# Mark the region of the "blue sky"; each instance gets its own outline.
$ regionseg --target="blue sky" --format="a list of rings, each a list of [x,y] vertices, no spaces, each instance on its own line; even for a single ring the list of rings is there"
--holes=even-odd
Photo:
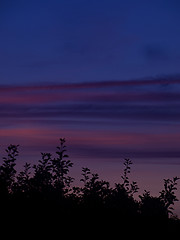
[[[28,1],[17,1],[2,0],[0,7],[0,72],[1,84],[21,84],[41,82],[50,82],[54,83],[120,80],[128,80],[147,77],[154,77],[168,75],[178,75],[180,72],[179,68],[180,52],[180,35],[179,24],[180,18],[179,13],[180,3],[175,0],[153,0],[149,1],[145,0],[108,1],[64,0],[59,1],[55,0],[49,1],[36,0]]]

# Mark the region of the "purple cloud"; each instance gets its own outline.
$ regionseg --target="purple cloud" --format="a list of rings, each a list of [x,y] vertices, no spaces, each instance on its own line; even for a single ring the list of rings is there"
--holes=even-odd
[[[69,137],[72,141],[72,152],[80,151],[82,155],[87,154],[93,155],[110,158],[116,158],[119,156],[131,156],[135,158],[140,158],[171,157],[175,158],[179,156],[179,150],[177,144],[178,140],[178,136],[169,134],[174,125],[173,132],[178,132],[180,117],[180,96],[179,92],[180,82],[179,78],[170,78],[164,79],[151,79],[110,82],[94,82],[90,83],[49,85],[23,86],[5,86],[0,88],[0,107],[1,129],[0,133],[3,138],[3,142],[18,139],[21,143],[33,148],[42,141],[42,145],[46,146],[51,145],[59,137]],[[142,132],[146,133],[142,137],[138,134]],[[111,141],[107,148],[106,141]],[[167,142],[162,141],[167,138]],[[78,145],[79,150],[75,150]],[[161,132],[165,132],[164,136]],[[150,136],[154,133],[154,137]],[[159,145],[159,149],[155,148]],[[38,132],[38,139],[36,136]]]

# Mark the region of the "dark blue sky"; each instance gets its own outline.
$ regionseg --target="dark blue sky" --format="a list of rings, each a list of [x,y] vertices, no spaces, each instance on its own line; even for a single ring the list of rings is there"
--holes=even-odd
[[[29,1],[17,0],[1,0],[0,5],[0,74],[1,84],[44,83],[85,82],[93,81],[126,80],[148,77],[154,77],[168,75],[176,75],[180,73],[179,65],[180,59],[180,27],[179,29],[180,17],[179,13],[180,7],[180,2],[177,0],[128,0],[88,0],[33,0]]]

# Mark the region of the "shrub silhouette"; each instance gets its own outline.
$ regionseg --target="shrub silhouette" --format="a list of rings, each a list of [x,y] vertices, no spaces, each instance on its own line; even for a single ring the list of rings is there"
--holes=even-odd
[[[18,151],[18,145],[14,145],[10,144],[6,150],[7,154],[7,157],[3,157],[3,163],[0,167],[0,189],[1,199],[3,200],[7,200],[12,192],[13,186],[15,182],[15,176],[16,172],[15,167],[16,163],[15,162],[19,152]]]
[[[167,218],[167,210],[163,200],[159,197],[155,197],[151,196],[149,191],[145,191],[141,197],[141,195],[139,196],[141,200],[140,205],[140,209],[142,216],[157,218]]]
[[[68,156],[64,138],[60,138],[60,144],[57,148],[56,157],[52,157],[52,153],[41,153],[41,158],[37,163],[32,166],[26,162],[23,170],[18,173],[15,168],[16,164],[16,159],[19,153],[18,149],[19,145],[9,145],[6,151],[7,156],[3,157],[3,161],[0,167],[0,204],[6,209],[18,209],[17,211],[22,213],[24,217],[41,212],[41,215],[51,215],[51,219],[57,217],[61,216],[61,219],[73,219],[78,217],[82,219],[87,219],[92,218],[105,223],[115,223],[115,219],[120,223],[133,221],[133,224],[140,221],[145,218],[153,220],[162,219],[171,226],[180,226],[180,222],[178,218],[172,218],[173,212],[172,213],[174,203],[178,200],[175,194],[177,187],[178,176],[171,179],[164,179],[164,189],[160,191],[160,195],[155,197],[151,195],[149,191],[145,191],[142,195],[139,195],[139,200],[134,198],[134,194],[138,192],[139,188],[135,181],[130,182],[129,178],[132,162],[128,159],[124,159],[124,168],[120,183],[115,183],[114,187],[111,187],[109,182],[100,179],[98,173],[91,173],[90,169],[86,167],[82,167],[82,176],[80,180],[83,186],[72,186],[74,179],[69,175],[70,169],[73,165]]]
[[[81,194],[81,202],[84,207],[93,208],[102,208],[104,205],[106,201],[106,199],[110,191],[109,184],[110,186],[109,182],[102,180],[99,179],[99,175],[96,173],[91,173],[90,169],[86,168],[82,168],[82,174],[83,178],[79,180],[81,181],[85,184],[84,185],[80,190]]]
[[[161,191],[160,194],[159,198],[163,201],[165,207],[168,215],[168,213],[172,214],[173,212],[172,213],[173,207],[170,205],[174,205],[175,201],[179,201],[178,200],[176,196],[174,191],[177,190],[177,181],[180,179],[177,177],[172,178],[174,179],[164,179],[164,190]]]

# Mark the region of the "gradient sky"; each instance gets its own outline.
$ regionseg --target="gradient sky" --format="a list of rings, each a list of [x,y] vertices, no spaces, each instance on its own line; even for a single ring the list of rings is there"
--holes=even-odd
[[[180,58],[180,2],[176,0],[123,0],[89,0],[33,0],[29,1],[17,0],[0,0],[0,134],[1,156],[8,143],[20,144],[21,154],[19,162],[23,165],[25,161],[33,162],[39,159],[41,152],[54,152],[60,137],[66,137],[70,156],[75,165],[75,170],[84,166],[88,166],[100,171],[103,176],[110,179],[117,179],[123,159],[128,156],[137,165],[134,177],[138,179],[142,176],[144,187],[148,186],[155,192],[159,186],[155,180],[171,177],[180,174]]]

